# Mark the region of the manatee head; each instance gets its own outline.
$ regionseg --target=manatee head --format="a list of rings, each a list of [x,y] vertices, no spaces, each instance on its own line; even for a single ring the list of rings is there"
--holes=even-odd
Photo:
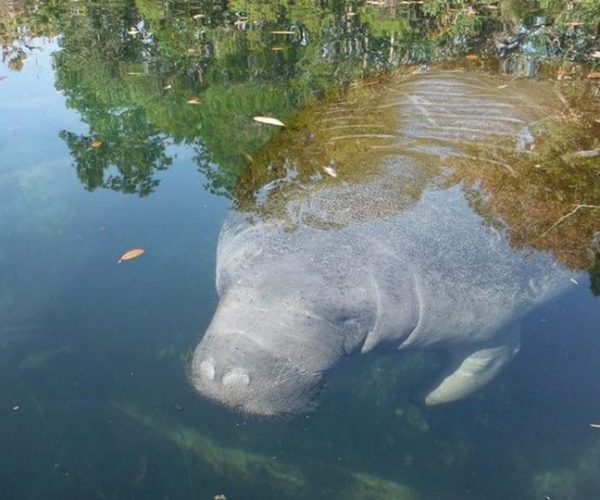
[[[256,259],[249,261],[243,272],[226,279],[221,276],[220,301],[208,329],[194,352],[190,367],[190,379],[195,388],[203,395],[246,413],[268,416],[299,413],[311,409],[328,373],[346,356],[360,351],[368,334],[377,322],[377,299],[372,280],[355,277],[350,284],[345,276],[328,274],[314,260],[300,261],[300,255],[294,257],[290,255],[262,263]]]
[[[310,409],[321,387],[324,374],[337,363],[344,353],[343,348],[339,344],[343,341],[335,324],[320,315],[295,297],[283,296],[261,286],[231,288],[222,298],[206,333],[194,352],[190,367],[190,379],[195,388],[204,396],[246,413],[269,416],[299,413]]]
[[[322,374],[309,372],[293,364],[291,360],[278,357],[261,346],[243,332],[221,332],[215,335],[210,330],[194,353],[191,365],[191,380],[196,389],[204,396],[246,413],[267,416],[283,415],[299,413],[311,408],[321,385]]]

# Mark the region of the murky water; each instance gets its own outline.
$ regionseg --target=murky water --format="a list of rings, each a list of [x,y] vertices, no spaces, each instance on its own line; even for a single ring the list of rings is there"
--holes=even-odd
[[[433,36],[423,39],[423,32],[441,33],[416,7],[338,3],[274,5],[261,2],[1,2],[3,65],[0,67],[0,489],[2,498],[406,498],[407,499],[518,498],[595,499],[600,491],[600,430],[589,426],[600,422],[597,367],[600,356],[598,252],[600,172],[598,157],[581,153],[598,149],[597,80],[585,76],[594,71],[593,5],[576,12],[589,37],[568,32],[560,49],[587,66],[561,59],[543,37],[553,38],[551,24],[537,18],[552,11],[518,12],[503,4],[506,31],[495,43],[503,59],[486,58],[475,31],[484,17],[462,10],[451,34],[456,43],[450,48]],[[415,244],[402,244],[407,255],[433,258],[447,284],[482,286],[488,249],[464,245],[466,236],[440,254],[440,227],[456,228],[481,243],[484,234],[503,242],[502,265],[518,262],[523,274],[498,274],[497,287],[524,281],[536,307],[523,312],[520,351],[492,381],[462,400],[444,405],[425,406],[424,397],[440,382],[449,366],[445,349],[457,342],[452,333],[437,344],[397,351],[394,346],[344,358],[322,384],[312,411],[272,418],[254,417],[199,395],[190,381],[192,355],[218,308],[215,285],[217,239],[230,210],[273,224],[296,248],[315,250],[319,235],[345,234],[343,244],[359,249],[375,239],[360,232],[375,221],[393,221]],[[516,289],[477,312],[483,325],[501,322],[499,314],[486,316],[495,304],[515,318],[522,313]],[[524,271],[554,264],[562,281],[545,296]],[[454,215],[441,222],[414,218],[430,202]],[[328,236],[316,257],[332,264],[328,269],[344,268]],[[517,79],[493,70],[540,71],[539,81]],[[253,122],[255,115],[276,117],[286,123],[285,130]],[[119,257],[132,248],[144,248],[140,258],[118,264]],[[459,62],[439,66],[432,63],[440,55],[455,55]],[[527,21],[528,32],[510,31],[519,15]],[[308,247],[298,247],[304,233],[314,237]],[[366,77],[366,82],[337,91],[344,84]],[[378,72],[400,67],[400,73],[379,77]]]

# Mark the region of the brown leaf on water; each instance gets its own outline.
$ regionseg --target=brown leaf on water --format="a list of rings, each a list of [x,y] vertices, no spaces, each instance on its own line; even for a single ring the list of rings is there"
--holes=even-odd
[[[118,263],[119,263],[131,260],[137,258],[143,254],[144,254],[145,250],[141,248],[136,248],[129,250],[126,252],[119,258]]]
[[[90,146],[95,149],[99,148],[103,143],[103,141],[99,139],[95,139],[91,141]]]
[[[187,102],[187,104],[196,105],[201,104],[202,101],[200,97],[196,96],[192,96]]]

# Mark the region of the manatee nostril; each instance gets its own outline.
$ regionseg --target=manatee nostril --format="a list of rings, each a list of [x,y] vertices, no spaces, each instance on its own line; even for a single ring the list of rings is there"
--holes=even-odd
[[[215,366],[212,358],[208,358],[210,359],[205,360],[200,363],[200,372],[203,377],[211,381],[213,381],[215,377]]]
[[[222,380],[223,386],[240,385],[249,385],[250,379],[248,374],[242,370],[237,368],[228,372],[223,376]]]

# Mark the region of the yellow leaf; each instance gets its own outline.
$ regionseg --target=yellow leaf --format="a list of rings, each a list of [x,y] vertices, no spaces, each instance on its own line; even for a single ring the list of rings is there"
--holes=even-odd
[[[277,35],[294,35],[295,33],[294,31],[286,30],[274,30],[269,32],[272,34]]]
[[[91,147],[95,149],[99,148],[103,143],[103,141],[99,139],[94,139],[90,144]]]
[[[119,263],[131,260],[136,258],[144,254],[145,250],[141,248],[136,248],[130,250],[126,252],[119,258],[118,263]]]
[[[279,120],[275,118],[263,116],[256,116],[252,119],[257,122],[265,124],[273,125],[283,127],[285,126],[284,123]]]
[[[194,96],[187,101],[187,104],[196,105],[200,104],[202,102],[200,97]]]

